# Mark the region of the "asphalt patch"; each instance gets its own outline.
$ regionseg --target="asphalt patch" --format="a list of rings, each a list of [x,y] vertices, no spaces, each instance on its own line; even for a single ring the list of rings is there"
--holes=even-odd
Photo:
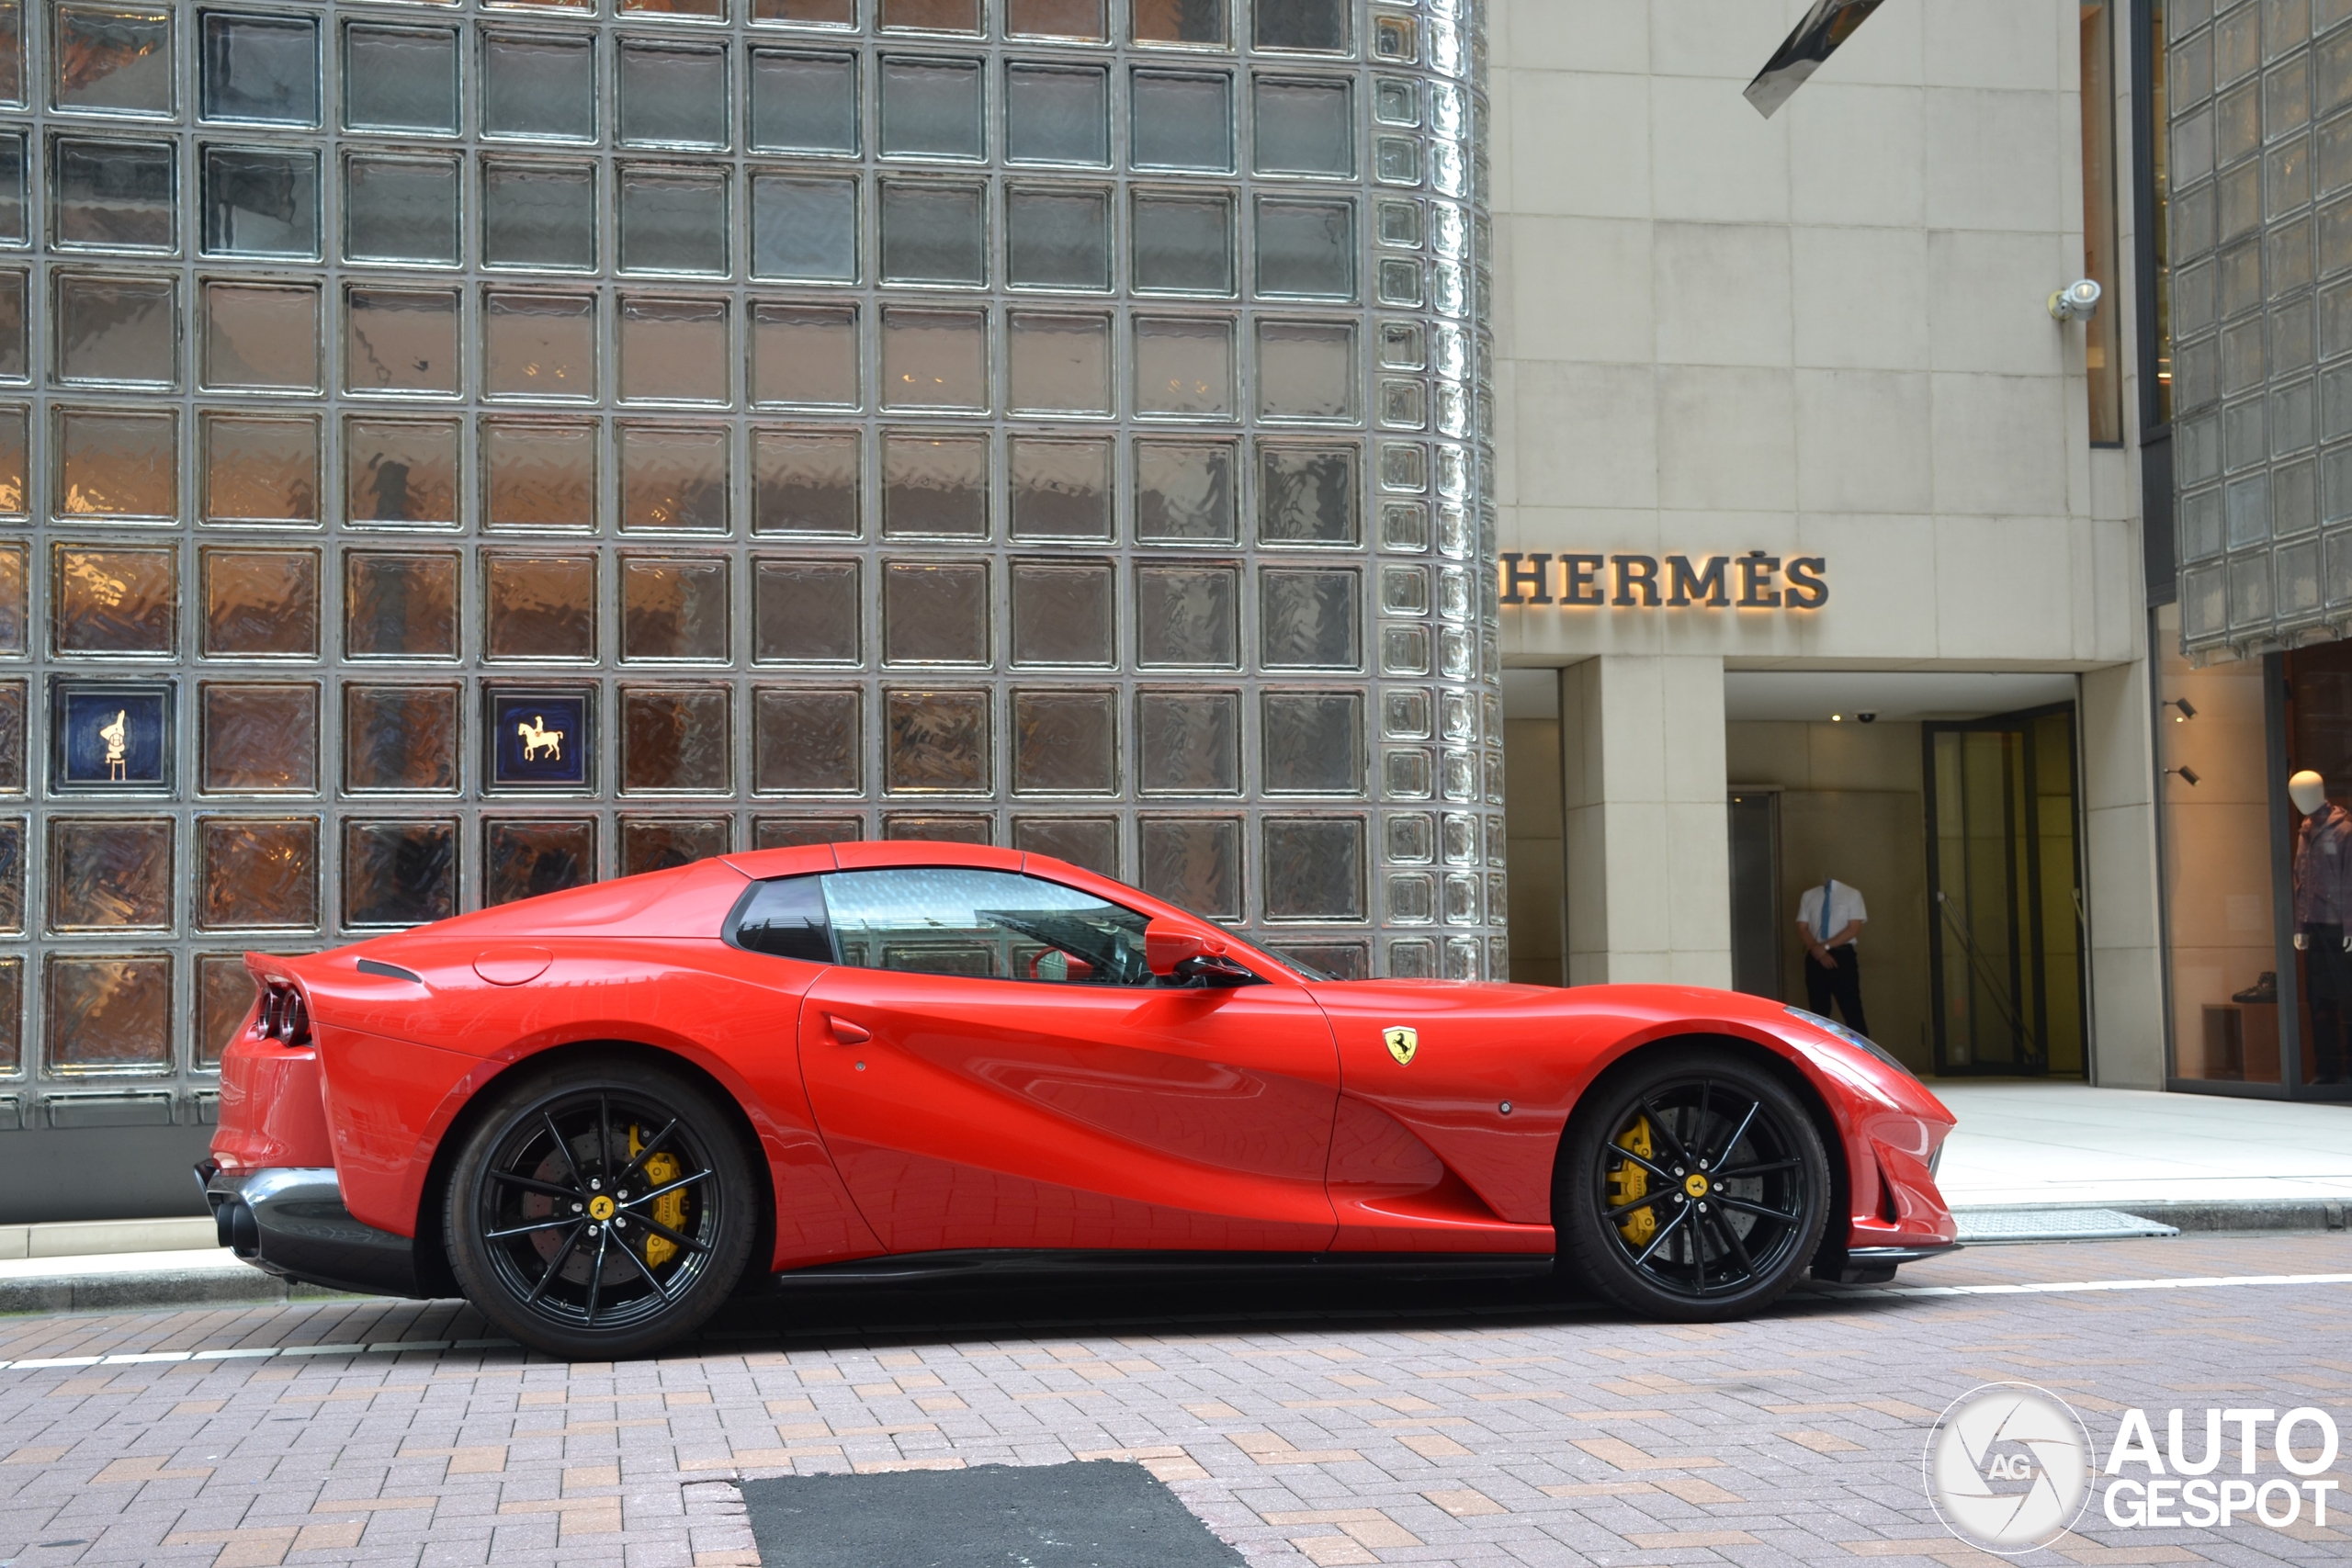
[[[961,1470],[800,1476],[746,1481],[740,1487],[764,1568],[1240,1568],[1246,1560],[1219,1540],[1141,1464],[1100,1461],[1033,1467],[986,1465]]]

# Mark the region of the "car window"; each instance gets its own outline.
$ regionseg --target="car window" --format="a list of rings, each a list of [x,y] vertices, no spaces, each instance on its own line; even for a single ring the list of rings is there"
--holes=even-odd
[[[756,884],[737,908],[729,935],[737,945],[752,951],[819,964],[836,962],[826,923],[825,901],[817,874],[772,879]]]
[[[1144,915],[1059,884],[1017,874],[966,868],[932,867],[838,872],[822,877],[827,919],[841,963],[864,967],[978,977],[1102,986],[1149,986],[1156,983],[1146,960]]]

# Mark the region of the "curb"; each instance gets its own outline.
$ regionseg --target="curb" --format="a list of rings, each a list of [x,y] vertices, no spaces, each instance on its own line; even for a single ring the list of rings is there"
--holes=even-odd
[[[2137,1201],[2118,1200],[1955,1205],[1952,1211],[1959,1218],[1975,1213],[2015,1213],[2021,1210],[2048,1211],[2119,1210],[2134,1216],[2171,1225],[2185,1233],[2252,1232],[2319,1232],[2346,1230],[2352,1200],[2195,1200]]]
[[[268,1303],[346,1297],[349,1293],[289,1282],[254,1269],[165,1269],[131,1272],[76,1274],[61,1270],[57,1274],[0,1280],[0,1315],[118,1311],[209,1304]]]

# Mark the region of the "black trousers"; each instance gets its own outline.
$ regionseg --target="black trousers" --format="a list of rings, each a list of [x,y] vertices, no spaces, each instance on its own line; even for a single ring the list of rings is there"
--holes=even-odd
[[[1808,1010],[1826,1017],[1830,1015],[1830,1003],[1834,999],[1845,1025],[1866,1036],[1869,1032],[1861,1001],[1857,949],[1851,942],[1828,950],[1837,967],[1824,967],[1808,950],[1804,964]]]
[[[2312,1055],[2316,1083],[2330,1084],[2345,1082],[2346,1064],[2345,1006],[2352,1002],[2352,957],[2343,951],[2343,925],[2310,923],[2300,928],[2306,938],[2305,966],[2309,1011],[2312,1025]]]

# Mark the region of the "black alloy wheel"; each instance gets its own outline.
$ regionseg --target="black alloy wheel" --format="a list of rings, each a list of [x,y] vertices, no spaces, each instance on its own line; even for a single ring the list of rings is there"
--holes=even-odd
[[[1713,1048],[1678,1048],[1639,1055],[1595,1087],[1569,1123],[1556,1172],[1554,1209],[1562,1264],[1618,1303],[1648,1316],[1682,1321],[1713,1321],[1753,1314],[1790,1289],[1811,1261],[1827,1222],[1831,1185],[1822,1139],[1796,1093],[1770,1068],[1733,1052]]]
[[[752,1168],[731,1118],[708,1092],[680,1076],[627,1060],[603,1059],[531,1076],[498,1096],[477,1122],[453,1170],[447,1198],[446,1228],[453,1269],[467,1299],[500,1327],[527,1345],[567,1358],[605,1359],[650,1349],[691,1333],[727,1298],[743,1274],[756,1220]]]

